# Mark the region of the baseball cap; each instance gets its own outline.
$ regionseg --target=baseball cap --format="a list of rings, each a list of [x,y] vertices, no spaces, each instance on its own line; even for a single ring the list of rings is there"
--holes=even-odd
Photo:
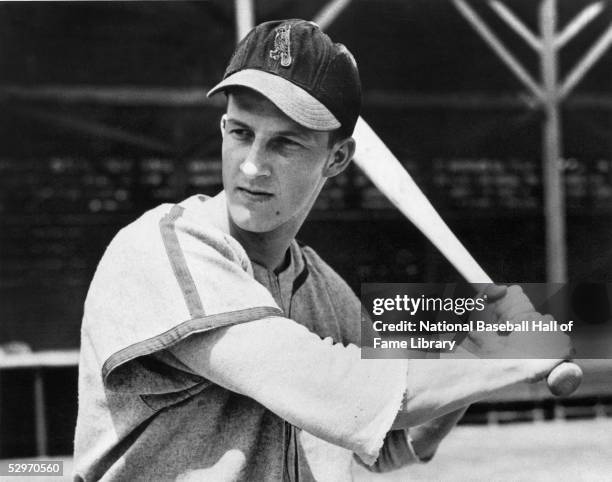
[[[352,135],[361,107],[361,86],[357,65],[352,55],[344,45],[332,41],[315,23],[298,19],[264,22],[253,29],[237,46],[226,70],[222,81],[207,93],[208,97],[232,87],[248,87],[265,96],[290,118],[309,129],[325,131],[340,129],[346,135]]]

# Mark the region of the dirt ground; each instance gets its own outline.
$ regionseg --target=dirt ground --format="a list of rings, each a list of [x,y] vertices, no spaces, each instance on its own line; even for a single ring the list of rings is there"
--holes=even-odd
[[[430,463],[411,467],[389,474],[371,474],[360,468],[355,469],[355,482],[377,481],[381,482],[460,481],[513,482],[547,482],[612,481],[612,418],[598,418],[585,421],[557,421],[481,426],[458,426],[447,438],[440,447],[436,456]]]

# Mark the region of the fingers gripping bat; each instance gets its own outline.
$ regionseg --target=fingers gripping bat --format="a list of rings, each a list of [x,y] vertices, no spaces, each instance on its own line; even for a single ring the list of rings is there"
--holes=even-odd
[[[357,144],[354,160],[380,191],[428,238],[467,281],[472,284],[493,283],[491,279],[453,233],[409,174],[384,143],[363,119],[359,117],[354,134]],[[564,362],[553,369],[547,378],[548,387],[554,395],[563,396],[568,395],[577,389],[582,379],[582,371],[575,363]]]

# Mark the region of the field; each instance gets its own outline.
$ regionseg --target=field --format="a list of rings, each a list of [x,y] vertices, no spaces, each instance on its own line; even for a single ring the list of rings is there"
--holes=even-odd
[[[360,468],[355,469],[355,482],[378,481],[393,482],[448,481],[459,482],[463,481],[512,482],[528,481],[533,482],[549,482],[612,481],[612,418],[598,418],[593,420],[569,421],[548,421],[502,425],[471,426],[463,425],[456,428],[442,444],[435,458],[428,464],[414,466],[389,474],[373,475]]]

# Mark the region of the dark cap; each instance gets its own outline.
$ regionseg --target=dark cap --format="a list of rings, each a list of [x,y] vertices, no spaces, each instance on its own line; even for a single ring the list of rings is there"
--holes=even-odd
[[[326,131],[340,129],[346,135],[352,135],[361,107],[361,87],[357,65],[352,55],[344,45],[332,41],[314,22],[296,19],[263,23],[252,29],[238,45],[225,72],[223,80],[208,93],[208,97],[234,86],[248,87],[264,95],[291,119],[310,129]]]

